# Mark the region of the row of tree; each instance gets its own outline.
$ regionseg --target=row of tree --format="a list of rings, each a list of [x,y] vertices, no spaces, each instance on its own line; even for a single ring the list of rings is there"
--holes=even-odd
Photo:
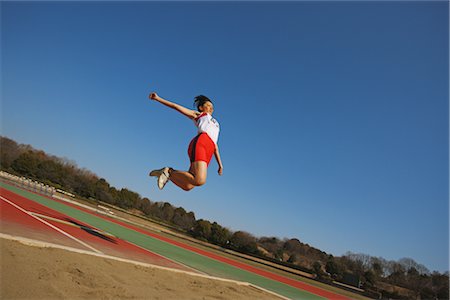
[[[396,298],[448,299],[448,274],[430,273],[428,269],[411,259],[403,259],[396,262],[361,254],[348,253],[340,257],[334,257],[297,239],[280,239],[276,237],[264,237],[258,238],[249,233],[242,231],[233,232],[217,223],[202,219],[196,220],[194,212],[187,212],[181,207],[173,207],[169,202],[154,202],[147,198],[142,198],[139,194],[125,188],[117,189],[109,184],[104,178],[100,178],[89,170],[77,167],[76,163],[68,159],[49,155],[42,151],[35,150],[31,146],[19,144],[9,138],[1,137],[0,165],[2,170],[21,176],[27,177],[64,190],[86,199],[93,199],[112,204],[125,209],[134,209],[149,217],[164,222],[201,240],[244,253],[260,257],[287,266],[315,274],[319,280],[331,282],[335,280],[362,287],[371,295]]]
[[[353,273],[359,275],[362,280],[363,287],[374,294],[382,294],[386,297],[393,298],[400,298],[404,297],[418,299],[449,299],[449,275],[447,271],[444,275],[438,272],[431,272],[424,266],[416,262],[410,258],[403,258],[397,261],[388,261],[382,258],[363,254],[358,254],[347,252],[344,256],[334,259],[331,256],[326,265],[327,272],[334,276],[340,276],[343,268],[350,267]]]

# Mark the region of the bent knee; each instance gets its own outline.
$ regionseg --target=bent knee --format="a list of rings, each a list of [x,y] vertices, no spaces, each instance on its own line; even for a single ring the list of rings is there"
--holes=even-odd
[[[197,186],[201,186],[205,184],[206,182],[206,178],[196,178],[194,183],[196,187]]]
[[[188,185],[181,188],[185,191],[189,191],[191,190],[196,186],[192,185],[189,185],[191,184]]]

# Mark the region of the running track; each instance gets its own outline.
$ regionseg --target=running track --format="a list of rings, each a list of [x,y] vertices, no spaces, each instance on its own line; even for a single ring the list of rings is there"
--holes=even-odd
[[[186,244],[103,215],[98,215],[87,209],[65,202],[35,194],[6,184],[2,182],[0,186],[1,220],[1,231],[9,231],[18,235],[28,234],[34,237],[45,237],[44,240],[53,242],[57,240],[61,244],[101,253],[172,268],[197,272],[251,283],[292,299],[352,299],[345,296],[277,274]]]

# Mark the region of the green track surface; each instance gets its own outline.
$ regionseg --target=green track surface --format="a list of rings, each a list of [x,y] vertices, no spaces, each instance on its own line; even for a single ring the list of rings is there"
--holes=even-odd
[[[59,212],[114,235],[122,239],[130,242],[165,257],[210,275],[213,276],[248,282],[279,294],[292,299],[300,299],[323,300],[324,298],[290,286],[238,268],[215,260],[176,246],[114,223],[72,207],[35,194],[1,182],[0,186],[13,192]]]

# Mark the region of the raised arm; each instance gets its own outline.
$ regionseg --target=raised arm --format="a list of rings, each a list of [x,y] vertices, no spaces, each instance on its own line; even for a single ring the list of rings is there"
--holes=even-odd
[[[156,101],[162,104],[179,112],[191,119],[193,119],[197,117],[200,113],[194,110],[189,109],[168,100],[164,99],[156,94],[157,93],[153,92],[149,94],[149,99]]]

